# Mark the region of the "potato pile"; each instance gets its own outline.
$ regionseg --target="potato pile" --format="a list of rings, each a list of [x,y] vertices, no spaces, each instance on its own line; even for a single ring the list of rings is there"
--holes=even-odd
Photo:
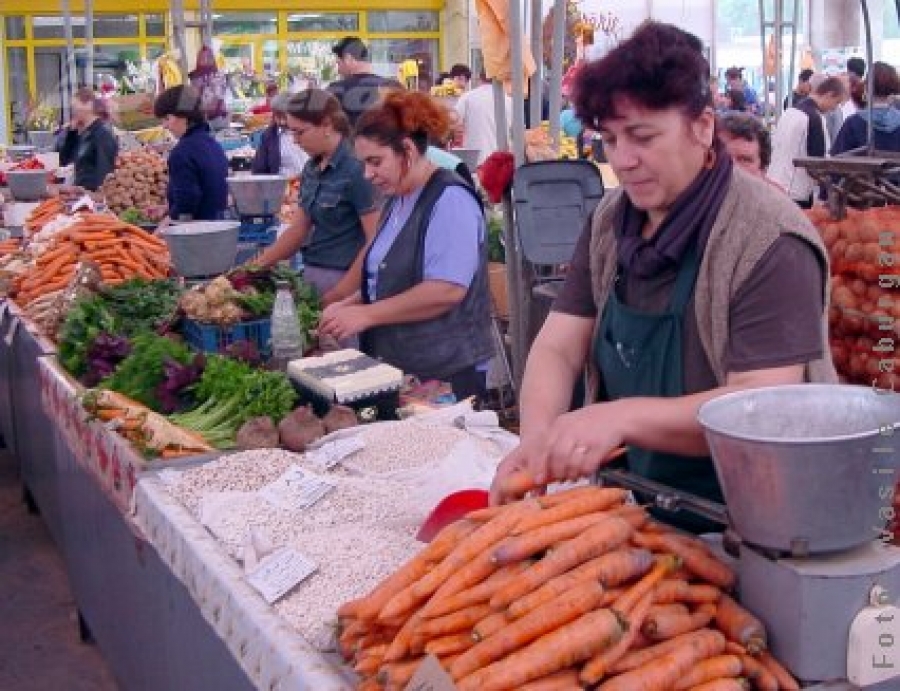
[[[443,529],[431,543],[364,597],[340,607],[340,651],[362,678],[359,691],[403,689],[426,654],[436,655],[461,691],[512,691],[595,688],[601,691],[656,689],[660,691],[800,691],[797,683],[768,650],[768,636],[762,623],[727,594],[735,584],[735,574],[701,541],[650,520],[642,507],[625,505],[626,492],[619,489],[588,486],[477,511]]]
[[[869,386],[876,380],[881,387],[890,388],[900,366],[900,274],[896,266],[900,261],[900,207],[885,207],[859,211],[850,209],[846,218],[840,221],[832,220],[823,208],[808,213],[822,235],[832,261],[831,300],[829,319],[832,354],[838,371],[847,381]]]
[[[166,162],[161,156],[150,151],[138,151],[119,154],[114,172],[107,177],[100,189],[110,209],[118,215],[131,208],[138,209],[149,221],[158,221],[160,212],[166,206],[166,192],[168,177]]]

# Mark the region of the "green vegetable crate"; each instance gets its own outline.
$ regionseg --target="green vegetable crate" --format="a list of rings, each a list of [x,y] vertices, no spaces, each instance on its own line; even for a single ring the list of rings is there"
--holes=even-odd
[[[182,325],[182,332],[185,342],[194,349],[205,352],[223,352],[234,343],[240,341],[247,341],[253,343],[261,353],[268,353],[270,349],[271,335],[271,320],[267,318],[251,321],[241,322],[226,326],[203,324],[194,320],[184,319]]]

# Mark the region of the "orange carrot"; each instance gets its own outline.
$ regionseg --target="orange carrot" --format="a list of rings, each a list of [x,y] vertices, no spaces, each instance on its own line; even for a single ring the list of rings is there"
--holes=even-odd
[[[725,639],[719,632],[705,630],[671,640],[678,641],[669,651],[640,667],[616,676],[601,684],[598,691],[651,691],[657,689],[672,689],[681,677],[701,661],[718,654],[724,646]]]
[[[422,620],[416,615],[412,615],[399,630],[394,638],[385,654],[384,658],[386,662],[394,662],[399,661],[405,658],[412,648],[413,638]]]
[[[547,581],[544,585],[511,603],[507,611],[508,615],[514,619],[524,615],[536,607],[566,591],[582,580],[595,579],[605,586],[610,587],[643,575],[653,567],[653,555],[646,550],[630,549],[620,549],[592,559],[577,567]]]
[[[624,519],[636,530],[642,529],[649,521],[650,517],[647,511],[643,506],[637,505],[624,505],[610,510],[607,514],[617,516]]]
[[[760,662],[775,678],[779,686],[782,691],[799,691],[800,686],[791,674],[768,651],[763,651],[756,657]]]
[[[443,616],[422,621],[415,632],[419,636],[430,639],[461,632],[470,632],[472,628],[492,612],[488,604],[479,604]]]
[[[653,568],[636,583],[628,589],[624,595],[614,603],[613,607],[621,614],[627,614],[645,594],[653,590],[657,583],[661,581],[666,574],[678,567],[678,560],[670,555],[664,555],[656,558]]]
[[[667,578],[658,584],[654,591],[654,603],[659,604],[664,604],[678,602],[697,604],[708,602],[716,603],[722,595],[721,590],[713,586],[702,584],[691,584],[682,579],[675,580]]]
[[[508,537],[498,544],[493,552],[492,558],[494,562],[501,565],[519,561],[533,556],[560,542],[571,539],[581,534],[588,528],[606,519],[604,513],[590,513],[565,520],[557,521]]]
[[[597,683],[609,674],[611,667],[629,651],[639,634],[641,627],[653,600],[653,594],[649,592],[635,605],[633,610],[626,616],[627,629],[624,635],[615,645],[602,651],[590,659],[581,670],[580,678],[582,682],[589,685]]]
[[[648,613],[647,619],[651,620],[655,617],[660,615],[664,616],[672,614],[689,614],[690,612],[686,605],[679,603],[660,604],[655,602],[655,591],[654,594],[654,603],[651,607]]]
[[[724,678],[720,678],[690,688],[690,691],[746,691],[748,687],[744,679]]]
[[[462,653],[471,648],[474,644],[470,632],[464,633],[456,633],[433,639],[427,642],[424,647],[425,654],[432,654],[438,657],[444,657],[458,653]]]
[[[686,542],[671,534],[661,533],[648,533],[644,531],[635,534],[632,541],[639,546],[659,552],[669,552],[681,558],[687,570],[710,583],[723,589],[728,590],[733,587],[736,577],[732,569],[702,548]]]
[[[375,678],[369,678],[364,680],[357,686],[356,691],[383,691],[384,689],[383,685]]]
[[[757,691],[779,691],[780,686],[775,676],[763,665],[756,659],[745,653],[737,655],[742,664],[742,675],[751,681]]]
[[[709,603],[701,605],[695,612],[686,614],[670,613],[664,613],[648,617],[641,631],[651,640],[664,640],[705,627],[712,621],[716,611],[716,605]]]
[[[675,691],[684,691],[698,685],[722,678],[735,678],[741,676],[743,668],[740,658],[734,655],[724,654],[705,659],[698,663],[683,677],[676,684]]]
[[[527,570],[517,579],[491,597],[491,605],[498,609],[505,608],[517,599],[540,587],[550,579],[594,558],[606,553],[627,541],[634,531],[626,521],[616,517],[609,517],[595,524],[576,537],[562,543],[546,556]]]
[[[429,603],[433,601],[437,604],[444,599],[457,594],[473,586],[483,582],[499,568],[492,558],[491,552],[485,551],[461,567],[444,581],[429,601]],[[425,608],[423,607],[421,614],[425,615]]]
[[[527,683],[519,687],[516,691],[577,691],[582,688],[578,681],[578,671],[575,669],[567,669]]]
[[[523,519],[512,532],[513,535],[520,535],[535,529],[565,520],[588,514],[596,513],[605,511],[623,503],[626,495],[626,491],[618,488],[598,488],[593,492],[531,515]]]
[[[451,613],[472,605],[487,602],[496,591],[528,567],[528,563],[523,562],[518,564],[508,565],[494,572],[483,582],[455,594],[440,599],[433,597],[420,611],[421,616],[433,617]]]
[[[604,593],[602,585],[592,581],[585,581],[580,585],[505,627],[494,635],[480,642],[459,658],[450,671],[454,679],[458,680],[523,647],[532,641],[561,627],[598,607]]]
[[[644,668],[653,661],[665,656],[676,648],[692,645],[696,638],[708,653],[702,659],[721,654],[725,648],[726,640],[720,632],[708,629],[698,631],[682,635],[643,649],[630,651],[616,662],[609,671],[611,674],[620,675]]]
[[[767,638],[764,626],[758,619],[729,596],[723,594],[718,604],[715,619],[716,627],[723,632],[728,640],[734,641],[744,646],[751,655],[755,655],[767,648]]]
[[[509,621],[503,612],[494,612],[476,624],[472,631],[472,637],[474,641],[479,642],[484,640],[492,636],[509,625]]]
[[[547,634],[508,656],[461,679],[458,684],[460,691],[504,691],[518,688],[527,683],[579,664],[618,641],[623,633],[623,626],[618,617],[609,609],[590,611],[575,620]]]
[[[502,513],[487,523],[480,526],[454,549],[439,565],[410,586],[393,597],[385,606],[381,616],[389,617],[409,612],[435,592],[457,570],[504,538],[526,512],[538,510],[533,506],[523,504],[522,508],[516,507]]]

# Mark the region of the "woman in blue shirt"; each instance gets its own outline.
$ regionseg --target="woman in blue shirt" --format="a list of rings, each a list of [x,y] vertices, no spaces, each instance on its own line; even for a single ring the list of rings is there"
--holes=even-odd
[[[325,309],[319,331],[341,340],[360,334],[365,352],[424,380],[436,379],[449,382],[458,398],[484,395],[486,364],[494,353],[490,329],[490,301],[487,278],[484,216],[478,196],[456,173],[436,166],[427,156],[429,140],[440,140],[449,129],[449,119],[441,105],[419,92],[398,91],[387,94],[381,103],[363,114],[356,125],[355,152],[364,165],[367,179],[388,198],[379,223],[377,236],[366,256],[361,291]]]
[[[171,221],[200,220],[218,220],[223,218],[227,203],[227,188],[228,162],[222,147],[213,137],[202,111],[200,95],[192,86],[179,85],[168,89],[158,96],[154,104],[154,115],[163,120],[162,126],[179,140],[168,156],[169,183],[167,188],[168,216]]]

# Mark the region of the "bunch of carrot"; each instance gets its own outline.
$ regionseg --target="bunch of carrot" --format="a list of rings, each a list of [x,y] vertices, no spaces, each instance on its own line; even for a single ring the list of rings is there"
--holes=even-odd
[[[26,231],[32,234],[40,231],[46,224],[57,216],[65,211],[65,207],[64,203],[60,197],[54,196],[43,201],[34,208],[26,219],[24,226]]]
[[[790,675],[766,651],[766,633],[761,623],[724,592],[734,587],[735,575],[703,542],[651,521],[642,507],[625,505],[625,491],[612,488],[582,487],[475,512],[443,529],[431,543],[366,596],[343,605],[338,611],[340,652],[360,676],[359,690],[403,689],[425,656],[435,655],[462,691],[555,691],[590,688],[606,691],[720,691],[800,689]]]
[[[24,307],[46,294],[66,287],[73,278],[77,262],[88,260],[98,264],[104,282],[114,285],[135,277],[157,279],[166,277],[169,269],[169,254],[165,242],[135,226],[128,224],[109,214],[86,213],[79,216],[77,222],[59,233],[47,251],[37,257],[35,270],[21,278],[16,288],[15,300]]]

